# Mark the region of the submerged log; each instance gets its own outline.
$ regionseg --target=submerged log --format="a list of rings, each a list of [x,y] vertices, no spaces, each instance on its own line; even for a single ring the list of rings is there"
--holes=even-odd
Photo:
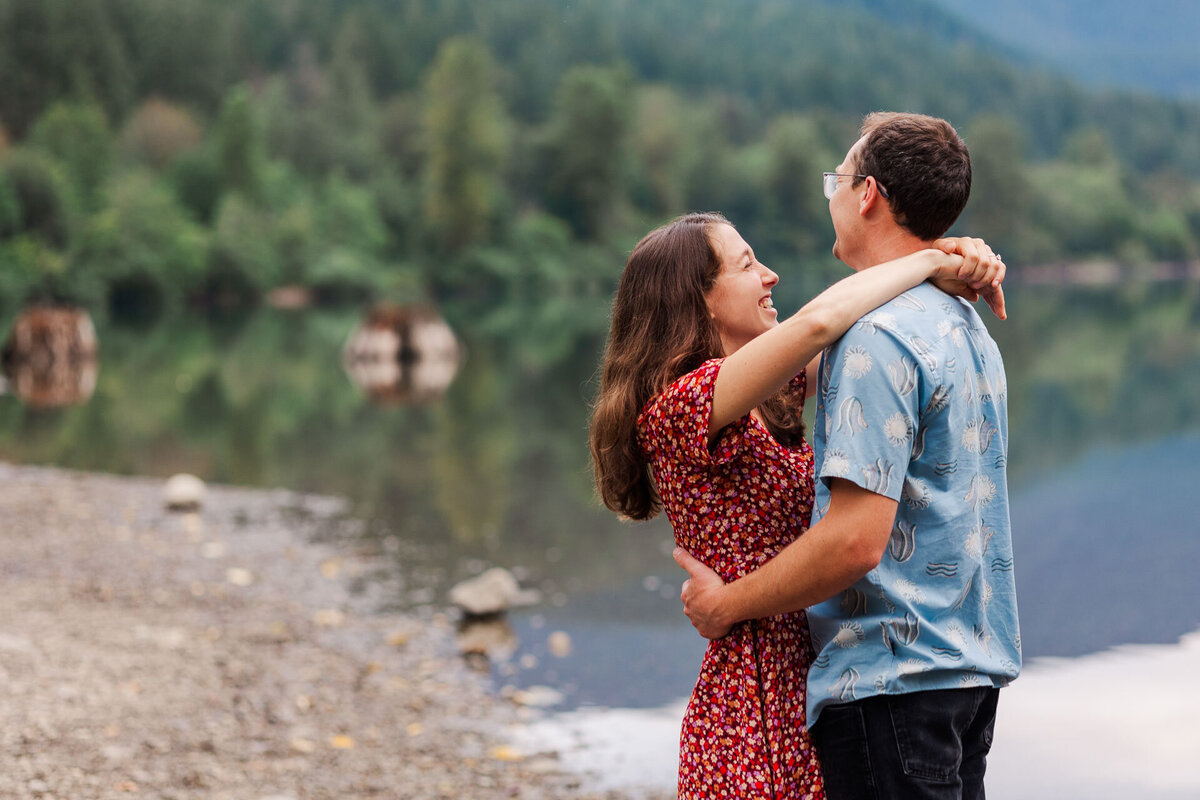
[[[343,350],[343,364],[351,380],[365,390],[372,401],[387,404],[414,404],[428,402],[441,397],[452,382],[461,360],[461,348],[455,334],[437,312],[421,306],[384,306],[372,310],[350,336]]]
[[[0,353],[0,362],[10,390],[27,405],[37,408],[59,407],[87,403],[96,388],[98,343],[91,317],[82,309],[54,307],[34,307],[25,310],[18,316]]]

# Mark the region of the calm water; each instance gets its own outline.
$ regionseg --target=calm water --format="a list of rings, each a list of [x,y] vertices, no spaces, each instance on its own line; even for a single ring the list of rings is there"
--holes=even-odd
[[[441,603],[449,585],[495,564],[507,567],[544,594],[543,604],[510,615],[501,657],[490,668],[497,688],[546,685],[564,694],[554,711],[584,714],[595,706],[675,720],[694,680],[703,646],[678,609],[680,573],[670,558],[670,528],[663,522],[620,524],[593,499],[586,448],[586,409],[601,341],[595,333],[605,309],[594,309],[566,335],[553,325],[510,321],[508,329],[444,310],[466,347],[466,359],[443,398],[421,404],[375,403],[341,367],[341,348],[359,319],[359,312],[262,312],[234,320],[173,319],[140,329],[100,326],[100,364],[94,393],[84,406],[32,409],[13,396],[0,396],[0,459],[154,476],[188,471],[215,482],[292,488],[347,496],[368,524],[354,548],[377,546],[395,554],[404,589],[391,599],[399,608]],[[1010,398],[1010,479],[1024,648],[1029,660],[1064,658],[1078,664],[1120,645],[1171,645],[1200,627],[1200,525],[1193,501],[1200,483],[1200,285],[1174,284],[1116,290],[1013,289],[1008,323],[989,322],[1007,362]],[[572,647],[566,656],[551,654],[547,637],[557,630],[569,634]],[[1127,678],[1145,684],[1164,680],[1150,670]]]

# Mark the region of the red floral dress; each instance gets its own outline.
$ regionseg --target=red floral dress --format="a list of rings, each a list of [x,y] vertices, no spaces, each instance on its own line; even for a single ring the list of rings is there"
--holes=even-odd
[[[677,543],[729,581],[755,570],[808,528],[813,500],[813,452],[807,443],[791,449],[779,445],[762,424],[749,415],[725,427],[711,452],[706,437],[715,381],[723,360],[718,358],[683,376],[649,402],[638,420],[639,445],[648,461]],[[740,623],[724,638],[709,643],[682,725],[678,785],[680,799],[718,798],[823,799],[825,795],[816,753],[805,725],[805,688],[812,653],[806,614],[800,612]],[[804,373],[795,378],[804,392]]]

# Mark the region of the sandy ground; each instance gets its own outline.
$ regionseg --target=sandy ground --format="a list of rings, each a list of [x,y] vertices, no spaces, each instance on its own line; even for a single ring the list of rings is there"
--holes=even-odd
[[[521,753],[506,745],[505,732],[521,719],[522,710],[492,694],[454,651],[451,613],[379,614],[371,555],[338,552],[313,540],[346,520],[338,500],[289,493],[210,487],[204,507],[193,514],[165,510],[159,481],[0,464],[0,797],[75,800],[118,798],[191,798],[269,800],[312,798],[619,798],[589,791],[579,778],[563,774],[555,753]]]

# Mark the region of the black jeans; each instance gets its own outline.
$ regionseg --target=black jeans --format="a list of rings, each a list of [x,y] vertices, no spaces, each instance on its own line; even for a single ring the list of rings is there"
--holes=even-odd
[[[828,800],[983,800],[986,757],[991,745],[999,690],[994,688],[966,688],[872,697],[859,701],[825,707],[811,733],[822,764]]]

